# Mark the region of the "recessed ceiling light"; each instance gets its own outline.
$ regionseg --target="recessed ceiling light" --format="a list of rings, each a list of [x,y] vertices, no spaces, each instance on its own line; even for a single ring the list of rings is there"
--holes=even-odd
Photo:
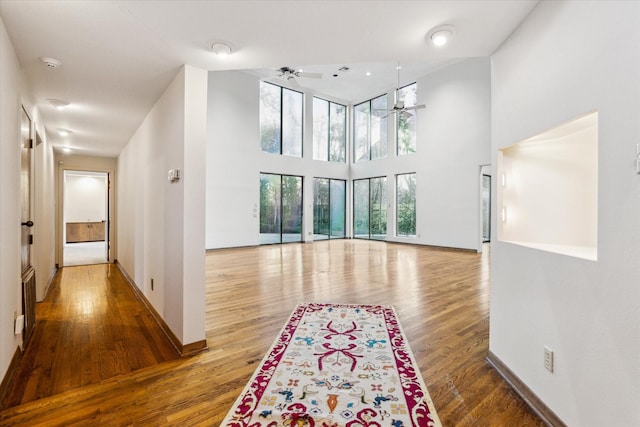
[[[371,72],[368,71],[364,74],[366,74],[366,76],[371,76]]]
[[[67,136],[72,133],[70,130],[62,128],[58,128],[57,130],[59,135],[62,136]]]
[[[62,62],[54,58],[46,57],[41,57],[40,60],[43,64],[49,68],[53,68],[52,69],[60,67],[62,64]]]
[[[452,25],[443,25],[435,28],[430,31],[427,35],[427,39],[431,41],[435,46],[440,47],[445,45],[455,36],[456,32],[456,27]]]
[[[434,45],[438,46],[442,46],[446,44],[449,40],[451,36],[452,35],[450,31],[446,30],[442,30],[437,32],[432,35],[432,41]]]
[[[48,102],[55,108],[59,110],[61,110],[65,108],[69,105],[69,103],[65,101],[57,99],[47,99]]]
[[[224,43],[221,43],[215,42],[211,44],[210,48],[214,54],[221,58],[223,58],[231,54],[231,50],[230,46]]]

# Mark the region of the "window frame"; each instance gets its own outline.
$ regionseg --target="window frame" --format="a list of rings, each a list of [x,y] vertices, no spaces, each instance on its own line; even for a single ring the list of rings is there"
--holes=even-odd
[[[352,234],[353,238],[360,239],[385,241],[388,237],[388,222],[387,197],[387,176],[374,176],[376,177],[362,178],[352,180],[352,218],[354,226],[353,227]],[[384,203],[381,203],[381,206],[384,206],[385,218],[385,233],[383,238],[378,238],[372,237],[372,220],[371,222],[372,214],[372,189],[371,180],[383,179],[384,181],[382,187],[384,190]],[[355,189],[356,183],[360,181],[368,181],[368,205],[367,209],[368,213],[368,237],[357,237],[355,233],[356,229],[355,225],[356,221],[356,193]]]
[[[395,123],[395,130],[396,152],[396,156],[404,156],[409,155],[416,154],[417,150],[417,110],[411,110],[414,112],[410,113],[416,118],[416,128],[413,136],[414,144],[412,152],[400,153],[400,140],[399,136],[400,124],[400,114],[398,113],[396,114]],[[416,89],[415,91],[416,95],[416,103],[413,105],[404,105],[407,106],[413,106],[418,104],[417,97],[417,88],[418,90],[417,81],[400,87],[394,92],[395,102],[397,103],[399,100],[399,92],[402,90],[415,85]]]
[[[346,231],[347,211],[347,180],[322,177],[314,177],[314,195],[313,204],[314,226],[313,232],[314,236],[314,240],[320,240],[343,239],[347,237]],[[316,217],[317,195],[315,191],[316,187],[316,180],[327,180],[328,192],[327,196],[328,200],[328,234],[316,233]],[[341,182],[343,185],[343,211],[342,215],[343,225],[343,232],[341,236],[334,236],[332,233],[333,228],[332,215],[332,208],[331,203],[332,197],[331,184],[334,182]],[[316,239],[316,235],[326,236],[326,238]]]
[[[263,243],[260,239],[260,235],[263,234],[261,229],[262,219],[261,203],[259,203],[259,231],[259,245],[281,244],[292,243],[302,243],[304,240],[304,176],[285,174],[281,174],[266,172],[259,172],[259,182],[261,181],[262,175],[268,175],[280,177],[280,195],[278,203],[280,211],[279,232],[279,242]],[[300,178],[300,220],[301,228],[299,241],[283,241],[283,227],[284,207],[282,194],[284,177]],[[261,194],[258,195],[261,199]]]
[[[414,227],[413,234],[401,234],[399,230],[399,226],[400,224],[399,220],[400,216],[399,214],[400,210],[400,190],[399,192],[400,177],[411,175],[415,176],[414,177],[415,187],[417,188],[417,172],[409,172],[405,173],[400,173],[395,175],[396,180],[395,191],[395,197],[395,236],[401,238],[417,238],[417,193],[414,188],[413,201],[413,217]]]
[[[327,159],[317,158],[316,155],[316,145],[315,130],[314,128],[312,146],[313,144],[313,160],[324,161],[338,163],[347,163],[348,143],[347,139],[348,131],[348,119],[347,114],[348,108],[346,105],[323,98],[319,96],[313,96],[313,125],[315,128],[316,116],[315,117],[316,107],[315,100],[326,102],[327,125],[326,146]],[[332,105],[334,105],[342,107],[344,111],[342,123],[343,127],[342,155],[345,160],[332,160],[331,157],[332,153],[331,148],[331,144],[332,140],[331,136],[332,120]]]
[[[385,133],[384,138],[380,138],[385,142],[383,151],[381,150],[384,154],[383,156],[373,158],[372,135],[372,119],[374,110],[373,105],[376,100],[384,99],[386,105],[385,109],[388,109],[388,93],[383,94],[353,105],[352,110],[353,118],[352,122],[353,132],[352,142],[353,148],[352,152],[353,158],[353,163],[383,159],[388,158],[388,142],[389,136],[388,121],[384,118],[380,118],[380,123],[385,129]],[[368,104],[367,121],[366,128],[367,126],[367,145],[366,149],[367,153],[367,157],[359,160],[357,154],[357,143],[356,132],[357,128],[356,121],[356,108],[365,104]]]
[[[260,148],[261,152],[296,158],[304,158],[304,132],[305,122],[304,118],[305,106],[305,93],[301,91],[293,89],[266,81],[260,81],[260,85],[270,85],[280,89],[279,121],[279,152],[272,152],[264,150],[262,142],[262,115],[259,113],[260,141]],[[284,123],[283,119],[284,109],[284,90],[298,94],[301,96],[300,125],[300,155],[285,154],[283,153],[284,143]],[[260,96],[259,103],[262,102]]]

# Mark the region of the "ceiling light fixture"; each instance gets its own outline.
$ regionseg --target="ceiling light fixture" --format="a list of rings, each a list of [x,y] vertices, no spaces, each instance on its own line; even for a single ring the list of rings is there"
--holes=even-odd
[[[62,100],[56,99],[47,99],[47,100],[52,106],[58,110],[62,110],[68,106],[70,104],[67,102]]]
[[[62,62],[54,58],[46,57],[41,57],[40,60],[46,67],[54,69],[59,67],[62,66]]]
[[[67,136],[72,133],[70,130],[62,128],[58,128],[57,130],[59,135],[62,136]]]
[[[62,150],[62,151],[66,153],[70,153],[71,152],[71,148],[67,147],[63,147]]]
[[[231,54],[231,50],[230,46],[224,43],[221,43],[215,42],[211,44],[210,48],[213,53],[219,57],[222,58],[229,56]]]
[[[433,29],[428,33],[426,38],[432,42],[435,46],[440,47],[445,45],[455,36],[456,32],[456,27],[452,25],[442,25]]]

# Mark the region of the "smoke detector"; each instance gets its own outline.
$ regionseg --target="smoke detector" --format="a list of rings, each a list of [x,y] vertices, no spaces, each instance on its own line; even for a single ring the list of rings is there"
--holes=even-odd
[[[230,46],[224,43],[215,42],[210,45],[210,47],[211,51],[216,55],[221,58],[226,57],[230,55],[232,51]]]
[[[62,62],[54,58],[45,57],[41,57],[40,60],[47,68],[51,68],[54,69],[59,67],[62,66]]]
[[[55,99],[47,99],[47,100],[52,106],[58,110],[61,110],[65,108],[69,105],[69,103],[63,100]]]

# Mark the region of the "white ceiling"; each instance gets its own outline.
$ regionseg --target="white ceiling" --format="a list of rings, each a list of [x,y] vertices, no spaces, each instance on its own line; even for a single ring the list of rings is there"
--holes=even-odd
[[[117,156],[182,65],[187,64],[209,70],[250,70],[263,76],[284,65],[324,74],[321,81],[300,80],[300,84],[315,83],[314,90],[349,101],[396,86],[396,62],[402,62],[401,79],[406,82],[456,59],[491,55],[537,4],[537,0],[398,1],[268,1],[173,1],[169,0],[125,1],[80,0],[74,1],[44,0],[0,0],[0,13],[47,127],[47,137],[56,147],[71,146],[76,154]],[[444,48],[436,48],[424,40],[431,28],[444,24],[456,25],[457,33],[452,42]],[[212,54],[208,48],[213,41],[222,41],[232,46],[233,54],[223,60]],[[39,61],[39,57],[54,57],[64,64],[56,69],[48,69]],[[51,98],[68,101],[71,106],[59,112],[46,102]],[[59,127],[74,132],[65,138],[56,133]],[[352,69],[335,77],[331,76],[342,65]],[[363,75],[365,71],[372,71],[370,78]]]

